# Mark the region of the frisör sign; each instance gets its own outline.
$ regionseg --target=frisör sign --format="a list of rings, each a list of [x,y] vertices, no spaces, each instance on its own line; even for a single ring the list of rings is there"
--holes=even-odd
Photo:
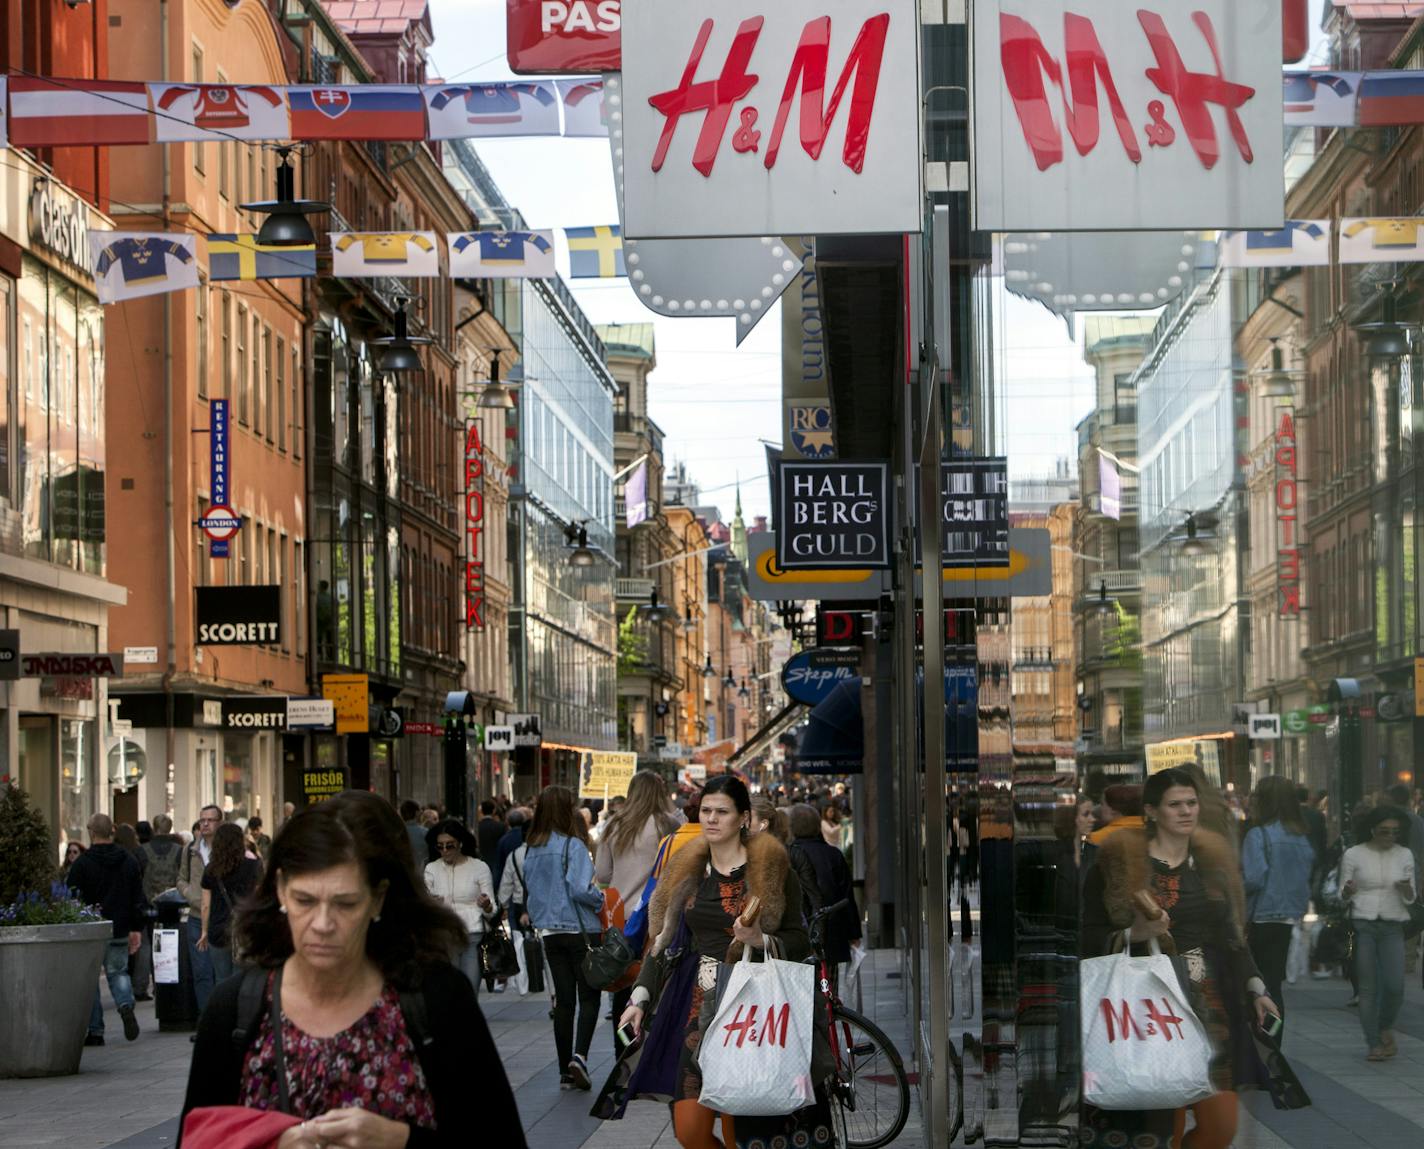
[[[784,460],[778,469],[777,561],[783,569],[850,569],[887,568],[890,564],[890,502],[888,496],[888,465],[882,462],[841,462],[821,463]]]
[[[920,231],[922,215],[918,6],[881,0],[724,0],[716,4],[686,0],[634,4],[623,15],[624,235],[633,239]]]
[[[1281,55],[1282,30],[1281,0],[1195,0],[1190,5],[1151,0],[974,0],[972,67],[975,172],[974,227],[986,230],[1133,230],[1210,228],[1263,229],[1281,227],[1284,211]]]

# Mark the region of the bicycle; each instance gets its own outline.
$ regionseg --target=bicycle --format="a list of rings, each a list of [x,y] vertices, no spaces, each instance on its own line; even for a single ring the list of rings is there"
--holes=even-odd
[[[840,1140],[844,1149],[883,1149],[897,1137],[908,1121],[910,1101],[909,1083],[899,1051],[886,1035],[867,1018],[840,1002],[833,963],[826,958],[824,944],[824,921],[850,904],[844,900],[813,913],[809,923],[810,939],[822,997],[826,1004],[830,1046],[836,1073],[829,1084],[831,1096],[839,1112]]]

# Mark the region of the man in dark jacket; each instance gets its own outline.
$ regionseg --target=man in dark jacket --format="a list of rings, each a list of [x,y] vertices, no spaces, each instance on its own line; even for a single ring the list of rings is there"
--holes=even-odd
[[[113,933],[104,958],[104,970],[112,996],[121,1018],[126,1040],[136,1040],[140,1031],[134,1012],[134,994],[128,968],[128,957],[141,946],[144,903],[140,865],[131,853],[114,842],[114,824],[108,815],[100,813],[91,817],[87,826],[91,842],[90,849],[71,866],[67,881],[73,893],[88,905],[96,905],[112,923]],[[99,988],[95,985],[86,1046],[104,1045],[104,1016]]]
[[[511,854],[523,844],[531,812],[523,807],[514,807],[508,812],[507,819],[509,829],[499,840],[493,857],[484,859],[491,868],[495,889],[499,890],[504,868]]]
[[[507,832],[507,828],[503,820],[498,815],[494,800],[486,799],[481,804],[481,817],[477,825],[477,835],[478,847],[481,859],[491,866],[497,854],[499,842]]]
[[[825,920],[823,937],[826,959],[833,963],[850,962],[852,942],[858,946],[862,936],[859,912],[855,900],[850,870],[843,853],[826,842],[822,834],[820,815],[814,807],[802,803],[789,809],[789,821],[793,840],[789,851],[798,876],[807,864],[814,874],[816,891],[819,895],[819,904],[804,888],[807,918],[819,908],[833,905],[844,900],[848,904]]]

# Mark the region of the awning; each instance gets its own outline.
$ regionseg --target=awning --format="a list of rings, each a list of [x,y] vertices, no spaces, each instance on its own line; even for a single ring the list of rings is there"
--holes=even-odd
[[[811,710],[806,729],[795,754],[787,758],[788,768],[804,774],[863,774],[863,719],[861,705],[862,686],[858,680],[840,682],[830,694]]]
[[[780,711],[733,753],[727,761],[728,768],[734,768],[740,765],[746,760],[757,755],[798,722],[807,708],[803,703],[792,702]]]

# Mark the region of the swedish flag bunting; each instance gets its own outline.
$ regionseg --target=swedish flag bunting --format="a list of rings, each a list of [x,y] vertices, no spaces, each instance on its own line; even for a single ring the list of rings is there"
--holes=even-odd
[[[295,247],[258,244],[255,234],[214,233],[208,236],[209,274],[212,281],[294,278],[314,277],[317,273],[315,244]]]
[[[601,225],[593,227],[565,228],[570,254],[570,278],[608,278],[625,277],[627,273],[621,237],[621,227]]]

